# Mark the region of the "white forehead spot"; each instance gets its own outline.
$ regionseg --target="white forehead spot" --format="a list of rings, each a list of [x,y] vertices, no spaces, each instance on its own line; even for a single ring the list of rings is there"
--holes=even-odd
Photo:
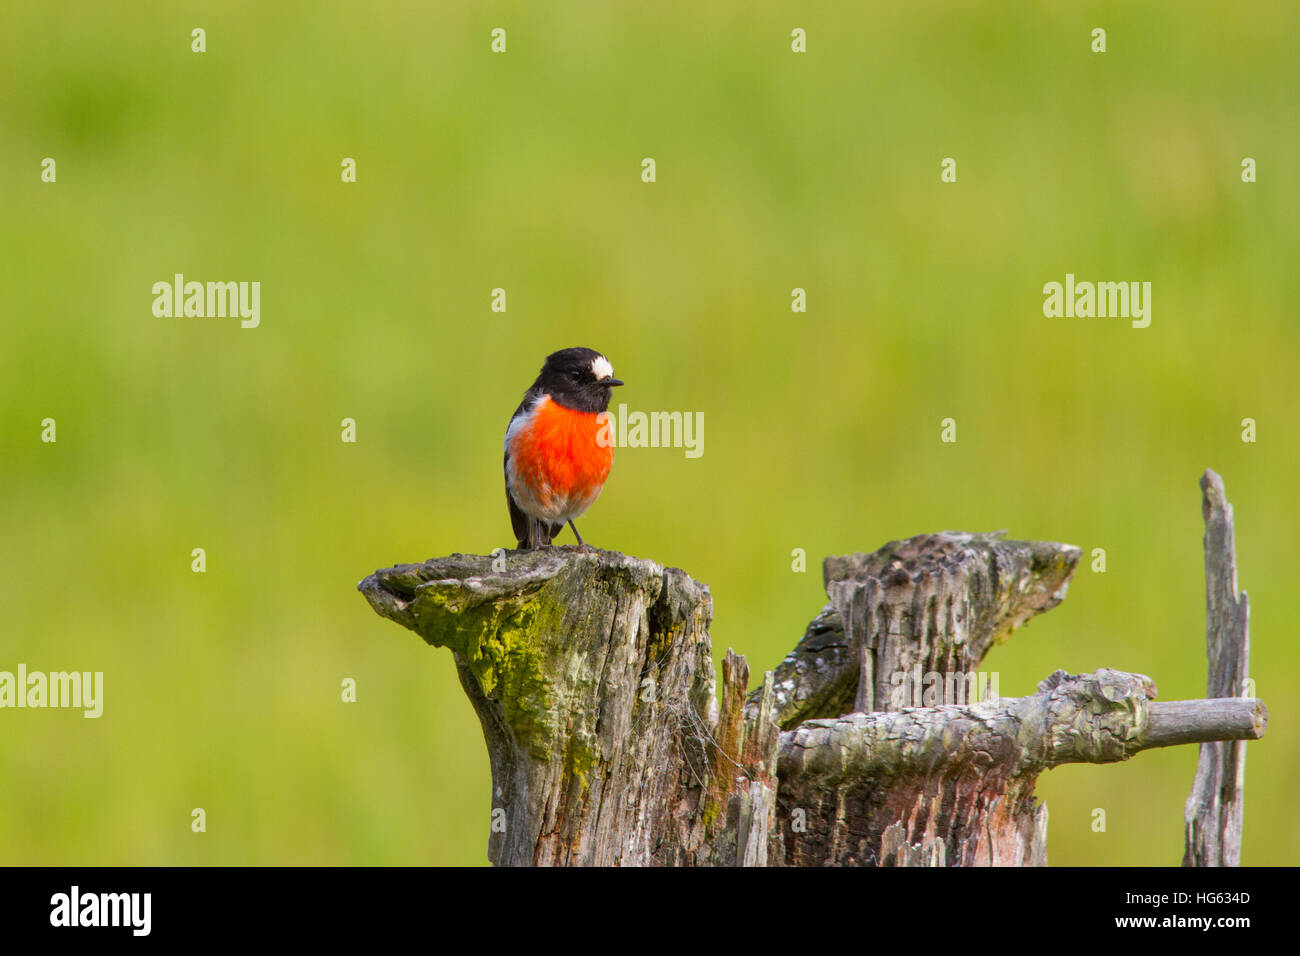
[[[611,363],[603,356],[597,356],[592,362],[592,372],[597,380],[613,377],[613,371]]]

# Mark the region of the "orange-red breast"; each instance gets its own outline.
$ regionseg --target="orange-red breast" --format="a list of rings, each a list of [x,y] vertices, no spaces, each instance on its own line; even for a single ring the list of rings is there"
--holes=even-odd
[[[610,361],[593,349],[577,347],[560,350],[548,356],[534,384],[528,389],[509,424],[505,438],[504,468],[507,497],[513,530],[520,549],[548,547],[567,521],[581,547],[587,548],[573,522],[593,504],[601,492],[614,458],[613,440],[607,414],[612,387],[625,384],[614,377]]]

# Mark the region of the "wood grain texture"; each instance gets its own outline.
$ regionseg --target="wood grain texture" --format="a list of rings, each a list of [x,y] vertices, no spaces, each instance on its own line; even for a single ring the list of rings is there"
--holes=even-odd
[[[727,865],[765,857],[774,787],[776,731],[747,726],[743,708],[748,669],[742,658],[729,654],[721,713],[715,698],[710,626],[713,605],[708,588],[679,570],[615,553],[556,549],[508,553],[495,567],[491,556],[458,555],[377,571],[358,586],[378,613],[416,632],[430,644],[451,649],[463,687],[480,718],[490,757],[497,824],[489,835],[488,859],[500,865]]]
[[[774,677],[778,722],[784,730],[810,718],[831,717],[854,711],[900,709],[899,675],[923,674],[958,675],[969,681],[991,647],[1006,640],[1014,630],[1063,601],[1081,553],[1076,546],[1060,543],[1003,540],[1003,532],[980,534],[944,532],[890,542],[873,553],[826,557],[822,571],[830,602],[812,622],[793,651],[775,668]]]
[[[1232,504],[1227,501],[1222,478],[1208,468],[1200,480],[1204,529],[1207,613],[1206,645],[1208,662],[1207,698],[1239,698],[1244,694],[1249,670],[1249,603],[1245,592],[1238,593]],[[1240,866],[1244,802],[1245,747],[1240,738],[1202,742],[1194,782],[1185,807],[1185,867]]]
[[[1254,739],[1262,735],[1266,719],[1258,702],[1235,699],[1155,703],[1156,687],[1149,677],[1103,668],[1090,675],[1071,675],[1059,670],[1040,683],[1036,695],[967,705],[855,713],[828,720],[811,720],[781,734],[778,766],[781,863],[795,865],[1043,865],[1046,861],[1046,810],[1034,801],[1034,782],[1040,773],[1063,764],[1119,762],[1147,749],[1205,740]]]
[[[457,555],[377,571],[358,585],[376,612],[451,652],[464,689],[480,718],[492,768],[493,804],[487,856],[498,865],[1045,865],[1048,811],[1033,796],[1037,775],[1063,763],[1119,761],[1151,747],[1259,738],[1268,722],[1262,703],[1221,695],[1206,701],[1157,702],[1150,678],[1105,668],[1088,675],[1051,674],[1033,695],[919,708],[890,698],[895,674],[914,671],[968,679],[990,648],[1035,615],[1061,602],[1080,555],[1073,545],[1003,540],[1001,535],[943,532],[890,543],[875,553],[828,558],[824,569],[829,601],[785,660],[749,694],[750,670],[745,658],[728,650],[715,693],[709,589],[680,570],[611,552],[558,548],[487,556]]]

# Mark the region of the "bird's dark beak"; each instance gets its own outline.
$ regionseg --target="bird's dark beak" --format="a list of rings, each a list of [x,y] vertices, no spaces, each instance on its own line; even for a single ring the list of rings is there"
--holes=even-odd
[[[625,384],[622,380],[610,378],[598,380],[598,384],[604,386],[621,386]]]

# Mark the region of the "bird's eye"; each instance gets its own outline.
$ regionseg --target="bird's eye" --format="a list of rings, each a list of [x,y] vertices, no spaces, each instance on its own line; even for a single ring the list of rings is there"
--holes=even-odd
[[[582,374],[581,370],[573,370],[569,373],[574,380],[581,380]]]

